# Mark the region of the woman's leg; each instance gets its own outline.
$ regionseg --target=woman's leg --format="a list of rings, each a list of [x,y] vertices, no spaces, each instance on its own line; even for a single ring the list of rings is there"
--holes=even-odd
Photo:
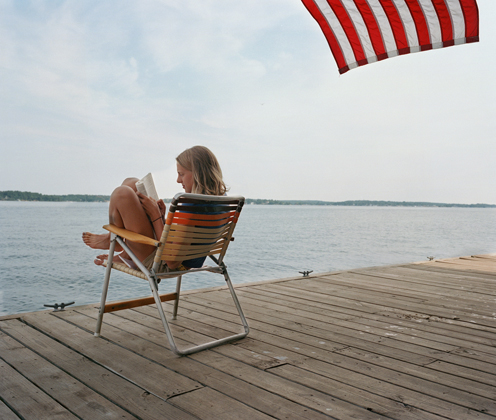
[[[109,219],[110,223],[118,227],[126,229],[143,235],[152,238],[154,234],[153,228],[141,203],[134,189],[126,185],[122,185],[115,189],[111,196],[109,208]],[[141,244],[129,241],[126,241],[126,243],[136,256],[142,261],[156,248],[152,246]]]
[[[111,224],[151,237],[153,237],[153,229],[139,200],[136,194],[136,189],[135,184],[138,178],[127,178],[120,187],[116,188],[112,194],[110,199],[109,210],[109,220]],[[107,250],[110,246],[110,233],[96,234],[84,232],[82,236],[84,243],[91,248]],[[133,250],[140,260],[144,259],[153,251],[153,247],[145,245],[133,243],[128,241],[127,244]],[[96,265],[101,265],[103,261],[99,255],[95,261]],[[117,243],[115,251],[122,251],[122,249]]]
[[[95,234],[88,232],[83,232],[82,237],[84,243],[91,248],[95,249],[108,250],[110,246],[110,233]],[[122,182],[121,186],[128,186],[136,192],[136,182],[140,179],[131,177],[126,179]],[[123,251],[119,244],[116,244],[116,251],[118,252]],[[110,206],[112,206],[112,195],[110,201]]]

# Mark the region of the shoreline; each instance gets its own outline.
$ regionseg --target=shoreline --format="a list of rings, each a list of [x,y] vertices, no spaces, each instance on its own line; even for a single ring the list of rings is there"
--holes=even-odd
[[[441,203],[417,202],[396,202],[392,201],[388,202],[376,201],[356,201],[334,202],[319,202],[303,200],[275,200],[253,199],[246,199],[246,205],[292,206],[336,207],[373,207],[396,208],[456,208],[479,209],[492,209],[496,208],[496,204],[487,204],[483,203],[471,204]],[[4,202],[39,203],[109,203],[109,200],[75,200],[71,199],[51,200],[19,199],[0,199],[0,203]],[[162,199],[166,204],[170,203],[171,199]]]

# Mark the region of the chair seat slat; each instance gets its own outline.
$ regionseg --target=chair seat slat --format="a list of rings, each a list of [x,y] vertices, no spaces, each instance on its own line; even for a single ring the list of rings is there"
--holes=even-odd
[[[215,255],[220,254],[222,250],[218,249],[219,250],[213,250],[207,253],[204,252],[196,254],[184,255],[170,255],[164,256],[164,260],[170,261],[181,262],[185,260],[185,258],[190,259],[199,258],[205,256],[211,256]]]
[[[196,220],[192,218],[174,218],[170,225],[183,225],[201,227],[222,226],[234,220],[234,216],[230,216],[230,217],[225,219],[213,221],[207,220]]]
[[[172,240],[166,244],[166,248],[171,249],[175,249],[186,246],[190,245],[194,246],[202,244],[207,245],[212,245],[222,240],[222,241],[226,240],[224,235],[223,237],[216,236],[211,238],[182,238],[168,237]]]
[[[187,241],[194,241],[199,239],[203,239],[210,240],[226,236],[231,230],[231,225],[223,227],[222,229],[213,229],[193,228],[188,231],[170,231],[168,236],[166,237],[167,242],[176,242],[184,240]]]
[[[207,214],[188,212],[180,210],[182,211],[177,211],[174,215],[173,220],[184,218],[198,220],[212,220],[210,221],[228,219],[235,215],[235,210],[232,211],[213,214]]]
[[[197,236],[193,235],[189,236],[181,235],[169,235],[168,239],[168,243],[182,244],[201,243],[207,244],[209,243],[213,243],[222,238],[226,237],[228,232],[224,233],[215,235],[203,236]]]
[[[216,198],[209,200],[202,199],[198,200],[190,198],[183,196],[177,204],[180,208],[183,203],[204,205],[206,208],[208,205],[208,210],[205,210],[205,212],[209,212],[213,205],[226,206],[231,205],[235,207],[239,205],[239,201],[235,200],[236,199],[232,200],[228,197],[221,197],[224,198],[228,198],[225,200],[219,200]]]
[[[222,232],[224,230],[229,229],[231,224],[227,224],[229,225],[218,227],[200,227],[198,228],[194,226],[179,225],[175,225],[171,226],[168,234],[171,235],[177,232],[184,232],[193,233],[201,236],[205,235],[209,235]]]
[[[173,256],[182,255],[186,259],[190,259],[190,255],[194,254],[198,254],[200,256],[209,252],[218,250],[222,250],[223,246],[226,245],[224,241],[217,243],[213,245],[205,245],[207,246],[197,245],[184,246],[173,248],[165,248],[162,254],[162,260],[167,260],[169,255],[175,255]]]

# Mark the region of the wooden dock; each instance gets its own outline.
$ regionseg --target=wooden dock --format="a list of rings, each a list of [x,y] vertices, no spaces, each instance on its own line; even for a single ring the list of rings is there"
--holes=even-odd
[[[177,357],[170,352],[154,306],[126,310],[105,315],[101,339],[92,336],[97,312],[96,304],[58,312],[43,311],[0,318],[0,419],[89,419],[230,419],[346,419],[487,420],[496,418],[496,254],[421,263],[360,269],[237,286],[237,292],[251,328],[249,338],[188,357]],[[238,332],[234,308],[228,305],[225,288],[185,292],[182,296],[178,319],[172,323],[179,345],[208,341],[229,331]]]

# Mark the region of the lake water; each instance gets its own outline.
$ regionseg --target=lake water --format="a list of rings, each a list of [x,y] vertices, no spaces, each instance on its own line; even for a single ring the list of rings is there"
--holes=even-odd
[[[305,270],[312,270],[317,273],[363,267],[425,261],[429,257],[444,258],[496,252],[496,209],[469,208],[360,207],[247,205],[243,210],[226,261],[233,284],[294,276]],[[42,305],[74,301],[79,305],[99,302],[104,270],[91,262],[99,252],[86,247],[81,240],[82,231],[103,232],[101,226],[107,223],[107,203],[0,202],[0,315],[47,309]],[[114,300],[150,294],[148,283],[120,273],[112,273],[108,299]],[[222,285],[224,277],[208,273],[200,273],[186,277],[182,289]],[[160,292],[167,291],[170,286],[161,283]]]

